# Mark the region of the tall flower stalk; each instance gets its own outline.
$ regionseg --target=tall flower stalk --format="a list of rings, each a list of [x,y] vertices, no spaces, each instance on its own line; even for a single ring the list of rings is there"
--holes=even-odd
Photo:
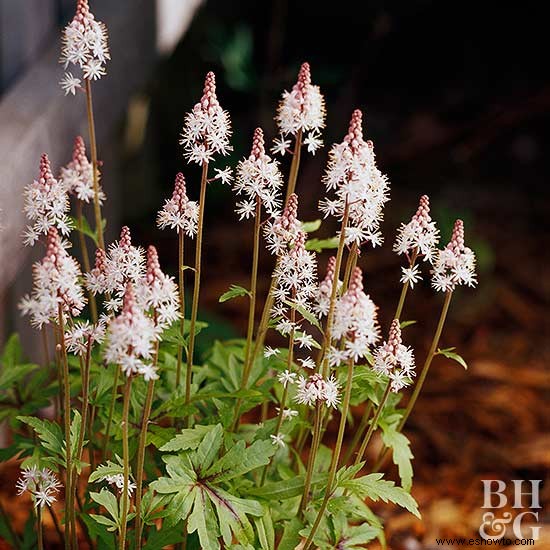
[[[157,226],[162,229],[168,228],[177,230],[178,238],[178,271],[180,314],[180,340],[184,339],[185,315],[185,302],[184,273],[185,269],[184,258],[184,243],[185,235],[192,238],[197,232],[197,225],[199,214],[199,207],[197,203],[188,199],[184,175],[180,172],[176,175],[173,194],[171,198],[165,201],[163,208],[159,212],[157,218]],[[176,388],[180,389],[181,379],[183,344],[181,340],[178,344],[177,355],[176,382]]]
[[[194,350],[195,346],[195,335],[200,293],[202,244],[206,190],[208,182],[208,167],[215,154],[227,155],[232,148],[229,142],[231,131],[229,115],[220,105],[216,93],[216,84],[214,72],[209,72],[206,76],[202,98],[186,116],[180,142],[183,146],[185,158],[190,162],[196,163],[202,166],[197,227],[197,235],[195,251],[195,262],[194,281],[187,360],[185,403],[189,405],[191,394],[191,382]],[[227,176],[227,172],[218,170],[218,177],[223,181]]]

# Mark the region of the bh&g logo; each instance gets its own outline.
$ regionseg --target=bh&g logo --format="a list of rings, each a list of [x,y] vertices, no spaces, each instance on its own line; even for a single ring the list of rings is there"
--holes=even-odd
[[[511,528],[516,539],[529,539],[538,540],[541,526],[523,526],[523,522],[533,524],[537,524],[539,517],[539,512],[534,510],[542,509],[539,502],[539,490],[542,480],[512,480],[514,492],[514,502],[512,508],[519,509],[529,508],[531,510],[522,512],[514,516],[511,512],[506,512],[500,517],[492,511],[484,513],[479,531],[481,537],[486,540],[498,540],[504,537],[506,530],[506,525],[511,524]],[[506,482],[499,480],[482,480],[484,488],[484,498],[483,509],[501,509],[507,505],[508,499],[505,493],[506,487]],[[526,506],[524,506],[523,497],[526,497]],[[530,482],[530,490],[528,487]],[[525,527],[525,531],[521,527]]]

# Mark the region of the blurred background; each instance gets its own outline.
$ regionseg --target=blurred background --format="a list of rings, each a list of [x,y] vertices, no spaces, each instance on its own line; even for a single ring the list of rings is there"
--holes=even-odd
[[[108,75],[95,85],[104,183],[109,199],[108,240],[116,239],[120,224],[130,225],[135,243],[157,245],[165,270],[175,273],[178,251],[173,234],[155,229],[156,212],[171,193],[175,173],[183,170],[191,197],[198,197],[199,169],[185,164],[178,141],[185,112],[199,99],[206,71],[216,71],[220,103],[232,116],[234,154],[217,166],[233,165],[249,151],[253,129],[261,124],[269,140],[276,136],[273,117],[280,94],[294,84],[300,63],[307,60],[327,102],[326,147],[313,156],[304,153],[297,188],[301,196],[300,215],[303,220],[316,220],[328,145],[343,139],[353,108],[364,110],[366,137],[374,141],[379,166],[391,181],[391,200],[385,209],[385,247],[365,250],[360,260],[369,294],[380,307],[382,325],[387,328],[399,297],[400,260],[390,250],[397,226],[415,212],[420,194],[428,194],[445,243],[457,216],[465,221],[466,239],[479,258],[479,288],[456,291],[441,347],[455,346],[470,368],[437,357],[424,392],[406,428],[415,456],[414,492],[423,514],[422,522],[391,508],[384,509],[391,549],[435,548],[435,537],[476,535],[483,512],[483,479],[543,479],[539,525],[543,525],[537,547],[550,548],[550,335],[549,190],[550,80],[547,69],[547,30],[538,4],[447,3],[428,0],[323,3],[313,0],[167,1],[97,2],[90,5],[111,30],[113,59]],[[26,41],[18,33],[46,3],[0,0],[2,95],[0,115],[0,157],[15,147],[17,132],[35,135],[21,153],[0,164],[0,205],[2,216],[0,290],[2,309],[0,339],[22,327],[14,305],[30,287],[27,251],[21,251],[18,212],[21,190],[37,172],[39,153],[50,150],[56,166],[69,160],[74,133],[86,131],[82,99],[64,98],[56,86],[62,72],[55,61],[58,29],[74,10],[71,2],[53,2],[48,30],[40,40],[32,29],[25,34],[37,40],[37,46],[14,67],[13,56]],[[211,334],[221,338],[244,333],[248,305],[239,299],[218,305],[218,298],[232,283],[248,286],[252,224],[238,221],[231,190],[216,183],[209,187],[205,236],[202,317],[210,322]],[[404,318],[418,321],[406,329],[407,342],[415,346],[418,363],[423,363],[443,300],[425,282],[408,295]],[[262,260],[260,292],[266,292],[273,260],[266,254]],[[44,78],[53,107],[45,110],[35,78]],[[46,118],[41,136],[29,115],[44,117],[47,112],[60,114],[56,121]],[[327,222],[315,236],[330,236],[336,229]],[[25,115],[14,130],[14,110]],[[287,174],[290,159],[283,157],[282,168]]]

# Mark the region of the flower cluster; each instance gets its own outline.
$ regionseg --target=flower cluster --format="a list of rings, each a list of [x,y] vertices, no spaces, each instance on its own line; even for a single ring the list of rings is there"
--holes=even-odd
[[[411,288],[421,279],[419,267],[415,264],[416,258],[421,257],[426,261],[432,261],[439,239],[439,232],[434,221],[430,218],[430,210],[429,197],[423,194],[420,199],[418,208],[415,214],[407,224],[402,224],[398,230],[397,237],[392,249],[399,254],[404,254],[408,258],[410,266],[406,267],[402,267],[402,273],[401,282],[410,284]]]
[[[475,286],[477,283],[475,268],[476,261],[474,252],[469,248],[465,246],[464,239],[464,228],[462,220],[456,220],[453,230],[452,236],[450,241],[444,249],[438,251],[432,263],[433,267],[432,278],[432,286],[438,291],[445,292],[454,290],[457,285],[467,285],[471,287]]]
[[[325,119],[325,110],[324,99],[318,86],[312,85],[310,67],[308,63],[302,63],[297,81],[290,92],[285,91],[280,102],[276,119],[281,137],[274,142],[273,152],[283,155],[288,151],[291,143],[287,138],[289,134],[294,136],[299,132],[309,132],[303,142],[307,147],[309,152],[313,154],[323,145],[320,135],[320,130],[324,127]]]
[[[297,392],[295,397],[296,403],[313,406],[320,402],[324,402],[327,407],[332,407],[336,408],[340,401],[339,392],[339,384],[333,375],[327,379],[323,378],[318,372],[308,377],[300,376],[297,381]]]
[[[187,195],[184,175],[181,172],[176,175],[173,193],[171,198],[167,199],[163,207],[159,212],[157,218],[157,224],[160,229],[164,229],[168,227],[172,229],[176,229],[178,233],[181,231],[191,238],[197,233],[198,209],[199,211],[197,202],[189,200]]]
[[[92,164],[88,159],[86,155],[86,149],[84,141],[81,136],[76,136],[74,143],[72,157],[71,161],[64,167],[61,168],[59,178],[62,181],[67,193],[75,195],[79,200],[89,204],[94,199],[93,170]],[[100,188],[98,196],[100,204],[105,200],[105,195]]]
[[[90,11],[87,0],[78,0],[76,12],[72,20],[65,28],[62,35],[62,47],[60,61],[66,70],[70,64],[82,70],[83,78],[90,81],[99,79],[106,74],[105,65],[110,58],[106,26],[101,22],[95,20],[94,16]],[[68,71],[61,82],[62,87],[66,94],[75,94],[77,90],[81,88],[81,80]]]
[[[125,226],[121,229],[120,240],[110,245],[108,253],[101,249],[96,250],[95,266],[90,272],[85,274],[86,286],[93,294],[104,293],[111,295],[111,299],[106,304],[107,309],[111,311],[118,311],[122,303],[122,299],[127,282],[138,283],[145,273],[145,257],[143,249],[132,245],[129,227]]]
[[[400,324],[398,319],[394,319],[391,325],[387,342],[384,342],[376,351],[374,355],[374,370],[389,377],[392,391],[397,392],[402,388],[408,386],[411,382],[411,377],[415,376],[415,363],[413,349],[402,344]]]
[[[255,216],[256,201],[260,201],[267,213],[271,216],[276,214],[281,205],[279,193],[282,183],[282,177],[277,162],[273,160],[265,153],[264,136],[261,128],[256,128],[253,138],[253,144],[249,157],[240,161],[237,167],[234,189],[238,195],[244,194],[245,199],[237,204],[237,213],[241,219]]]
[[[232,149],[229,140],[231,133],[231,127],[229,115],[220,105],[216,95],[216,89],[215,76],[213,72],[209,72],[206,76],[203,94],[201,99],[186,116],[180,142],[184,149],[184,156],[190,162],[194,162],[201,165],[211,161],[215,153],[228,154]]]
[[[30,493],[36,508],[41,508],[52,505],[56,500],[56,496],[61,485],[55,473],[46,468],[40,469],[34,466],[32,467],[23,469],[21,475],[16,484],[17,494],[21,495],[26,492]]]
[[[158,378],[155,368],[150,362],[154,352],[154,343],[158,337],[159,331],[154,322],[138,304],[135,295],[132,282],[126,284],[121,313],[110,321],[108,329],[108,336],[105,351],[105,358],[107,362],[119,365],[124,373],[129,377],[134,374],[141,374],[146,381]]]
[[[147,251],[147,264],[145,278],[142,283],[136,285],[136,298],[145,310],[149,309],[153,309],[154,320],[158,330],[163,330],[169,326],[180,317],[180,310],[178,288],[173,278],[164,274],[160,267],[157,250],[152,244]]]
[[[266,223],[264,233],[267,243],[267,248],[274,254],[279,256],[289,248],[295,241],[301,231],[301,225],[297,218],[298,202],[298,198],[296,194],[291,194],[281,215],[271,222]]]
[[[316,264],[314,254],[305,248],[306,234],[300,231],[292,248],[279,256],[274,273],[276,280],[276,287],[273,293],[275,301],[272,311],[274,317],[284,317],[277,325],[278,330],[283,334],[288,334],[294,328],[291,321],[286,318],[289,307],[299,307],[309,310],[311,306],[311,300],[315,292]]]
[[[104,481],[117,490],[120,495],[124,489],[124,475],[121,473],[118,474],[107,475],[98,479],[98,481]],[[137,486],[131,479],[128,479],[127,486],[127,492],[129,499],[133,493]]]
[[[381,173],[376,164],[373,143],[363,139],[362,124],[362,114],[360,110],[355,110],[352,116],[348,133],[340,144],[335,144],[330,151],[327,170],[323,178],[327,191],[335,191],[335,199],[326,198],[320,201],[320,208],[326,218],[331,215],[342,221],[347,210],[349,221],[345,231],[345,244],[370,242],[374,246],[381,245],[382,238],[379,228],[383,215],[383,206],[388,201],[389,183],[385,175]]]
[[[24,192],[25,200],[24,208],[27,218],[33,223],[26,228],[24,241],[26,245],[34,245],[41,235],[47,234],[51,227],[55,227],[65,236],[69,234],[71,229],[70,221],[67,214],[70,207],[64,183],[54,178],[49,159],[47,154],[43,154],[40,161],[39,178],[27,187]]]
[[[331,336],[336,340],[345,338],[345,345],[343,349],[331,348],[331,365],[336,366],[345,361],[351,359],[356,360],[366,356],[370,347],[380,339],[380,329],[377,317],[377,307],[369,296],[364,293],[361,268],[356,267],[351,276],[348,288],[344,294],[337,301],[334,313],[334,322]]]
[[[69,245],[61,239],[56,228],[52,227],[48,230],[46,255],[43,260],[34,264],[33,269],[33,277],[34,287],[31,295],[23,298],[19,306],[22,311],[23,315],[30,315],[32,324],[39,328],[58,317],[58,307],[62,307],[63,312],[76,317],[84,307],[86,301],[79,280],[81,273],[78,262],[68,254],[66,249]]]
[[[95,342],[96,343],[102,344],[105,336],[107,319],[102,315],[96,324],[92,324],[88,321],[74,321],[70,327],[65,331],[65,341],[68,352],[83,356],[89,353]]]
[[[324,279],[320,282],[316,292],[315,298],[314,311],[321,317],[325,316],[328,314],[330,307],[330,301],[332,293],[335,272],[336,264],[336,256],[331,256],[328,261],[326,274]],[[338,280],[338,291],[342,283],[339,279]]]

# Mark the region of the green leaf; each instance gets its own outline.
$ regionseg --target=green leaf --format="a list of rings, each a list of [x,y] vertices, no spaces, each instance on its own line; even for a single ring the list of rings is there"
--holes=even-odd
[[[363,498],[369,498],[374,501],[380,500],[397,504],[410,512],[417,517],[420,517],[417,504],[413,497],[402,488],[395,485],[393,481],[383,480],[382,474],[374,473],[357,478],[341,482],[341,487],[348,489],[353,493]]]
[[[183,430],[160,448],[161,451],[170,452],[186,450],[192,449],[193,450],[197,448],[207,433],[211,431],[215,426],[207,426],[197,425],[192,428]]]
[[[46,420],[42,420],[35,417],[25,416],[18,416],[17,419],[33,428],[42,442],[44,448],[48,450],[59,458],[65,461],[64,438],[61,428],[58,424]]]
[[[320,228],[321,224],[321,219],[317,219],[317,220],[306,222],[301,222],[301,230],[306,233],[311,233],[316,231]]]
[[[442,355],[457,362],[466,370],[468,369],[468,365],[465,361],[458,353],[454,352],[455,347],[450,347],[452,348],[440,349],[437,350],[436,355]]]
[[[245,444],[242,440],[235,445],[205,473],[205,477],[215,477],[216,483],[218,483],[240,477],[255,469],[268,464],[271,456],[275,454],[276,448],[270,440],[256,441],[246,449]]]
[[[417,323],[417,321],[415,320],[406,320],[408,321],[404,321],[400,322],[400,328],[403,329],[407,327]]]
[[[221,424],[216,424],[213,429],[208,432],[199,445],[192,459],[196,470],[201,473],[205,472],[211,465],[220,450],[223,440],[223,428]]]
[[[413,471],[411,460],[413,459],[413,455],[410,449],[410,443],[406,436],[399,432],[392,427],[386,427],[382,426],[383,430],[382,437],[384,444],[393,450],[393,462],[397,465],[402,486],[406,491],[410,491],[412,485]]]
[[[299,545],[301,538],[299,533],[303,528],[304,526],[299,519],[295,517],[290,521],[285,524],[284,532],[278,547],[278,550],[294,550]]]
[[[90,496],[92,500],[105,508],[117,525],[119,524],[118,509],[118,504],[117,499],[113,493],[108,490],[104,488],[98,493],[94,492],[90,492]],[[105,523],[100,521],[100,523],[106,524]]]
[[[5,371],[12,368],[16,365],[20,363],[22,359],[22,350],[18,333],[13,333],[9,338],[4,347],[2,355],[0,362],[3,366],[3,370]]]
[[[0,390],[5,390],[9,389],[15,385],[15,383],[19,383],[23,382],[26,375],[33,371],[38,369],[40,365],[32,364],[18,364],[10,367],[4,367],[0,375]]]
[[[319,253],[326,249],[334,249],[338,248],[339,242],[339,237],[333,237],[328,239],[309,239],[306,243],[306,249],[314,251]]]
[[[113,462],[108,460],[106,465],[99,465],[94,472],[90,475],[88,480],[90,483],[95,482],[109,476],[113,475],[122,474],[124,470],[122,465]]]
[[[321,327],[319,321],[315,315],[304,307],[300,305],[298,305],[293,302],[289,300],[285,300],[284,303],[294,309],[307,321],[311,324],[320,329]]]
[[[261,548],[264,550],[275,550],[275,534],[272,517],[271,516],[270,507],[264,507],[262,516],[253,518]]]
[[[218,539],[219,531],[212,506],[204,491],[197,489],[195,496],[193,510],[188,519],[188,532],[191,533],[197,531],[199,538],[202,550],[220,550],[220,545]]]
[[[79,225],[79,221],[76,217],[70,216],[69,217],[72,227],[92,239],[98,247],[98,240],[96,232],[91,228],[85,216],[82,216],[81,221],[81,225]],[[104,229],[106,225],[106,220],[102,220],[102,225]]]
[[[250,291],[240,286],[236,285],[231,285],[230,289],[220,296],[219,300],[220,304],[236,297],[248,295],[248,296],[252,296],[251,295]]]
[[[262,487],[254,487],[248,490],[248,494],[270,500],[283,500],[302,495],[305,483],[305,475],[300,475],[289,479],[280,481],[267,483]],[[312,486],[325,483],[329,476],[325,473],[321,474],[314,474],[312,478]]]
[[[159,530],[155,529],[148,532],[147,541],[143,548],[145,550],[161,550],[169,545],[174,545],[184,540],[183,529],[179,526],[168,528],[164,526]]]

